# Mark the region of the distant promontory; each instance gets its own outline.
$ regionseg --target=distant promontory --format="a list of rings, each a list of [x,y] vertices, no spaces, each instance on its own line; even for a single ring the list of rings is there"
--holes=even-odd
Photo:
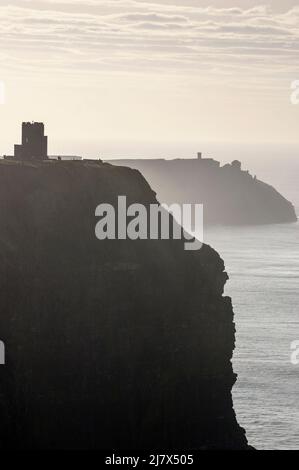
[[[158,159],[125,159],[109,161],[110,163],[137,169],[141,172],[155,191],[160,202],[169,203],[201,203],[204,207],[204,219],[206,224],[233,225],[255,225],[297,222],[294,206],[273,187],[261,181],[247,171],[242,170],[241,162],[236,160],[221,167],[219,162],[210,158],[205,158],[199,153],[196,159],[176,159],[172,160]]]

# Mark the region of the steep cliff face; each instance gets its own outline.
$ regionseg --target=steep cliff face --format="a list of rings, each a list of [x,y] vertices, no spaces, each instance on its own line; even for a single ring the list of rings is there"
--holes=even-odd
[[[231,300],[222,294],[227,277],[223,262],[215,251],[206,245],[198,252],[184,252],[182,241],[98,241],[95,236],[95,207],[102,202],[115,204],[118,195],[126,195],[129,202],[154,203],[156,197],[139,172],[106,164],[82,162],[58,162],[28,163],[0,162],[0,337],[6,346],[6,365],[0,367],[0,444],[4,448],[169,449],[244,449],[247,445],[245,433],[238,425],[233,408],[231,390],[236,379],[231,362],[235,338]]]
[[[253,177],[246,171],[232,165],[226,165],[221,168],[218,161],[206,159],[148,160],[137,159],[139,160],[125,160],[111,161],[111,163],[127,166],[141,171],[144,176],[155,191],[160,202],[170,203],[201,203],[204,207],[204,218],[206,224],[229,225],[254,225],[297,222],[294,206],[273,187]]]

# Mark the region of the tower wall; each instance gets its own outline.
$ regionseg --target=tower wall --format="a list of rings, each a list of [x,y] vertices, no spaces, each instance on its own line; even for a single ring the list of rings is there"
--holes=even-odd
[[[15,145],[15,158],[22,160],[28,160],[35,159],[39,160],[48,158],[48,141],[47,136],[44,135],[44,123],[27,122],[23,122],[22,125],[22,145]]]

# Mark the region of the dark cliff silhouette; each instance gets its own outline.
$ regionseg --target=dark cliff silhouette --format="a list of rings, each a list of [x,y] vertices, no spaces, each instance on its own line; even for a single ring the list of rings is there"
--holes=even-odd
[[[199,152],[197,159],[178,159],[174,160],[154,159],[146,159],[114,160],[109,163],[130,167],[141,171],[144,176],[155,191],[160,202],[170,203],[200,203],[204,205],[204,221],[208,224],[233,225],[250,225],[297,222],[294,206],[288,201],[271,186],[250,175],[248,171],[242,171],[240,161],[235,161],[222,167],[218,161],[211,159],[204,159]]]
[[[98,162],[18,162],[3,160],[0,164],[0,290],[0,323],[1,339],[5,342],[7,358],[5,366],[0,367],[0,444],[2,448],[49,449],[243,449],[247,448],[245,433],[238,425],[233,408],[231,391],[236,379],[231,362],[235,339],[231,299],[222,295],[227,277],[222,260],[212,248],[205,246],[199,252],[186,252],[180,240],[148,241],[113,240],[100,242],[95,236],[95,207],[102,202],[116,204],[118,195],[127,195],[128,203],[137,202],[147,205],[156,202],[155,195],[139,172]]]

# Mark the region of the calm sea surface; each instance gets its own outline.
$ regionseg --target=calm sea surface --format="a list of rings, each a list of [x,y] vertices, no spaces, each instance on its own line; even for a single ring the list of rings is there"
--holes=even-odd
[[[299,338],[299,223],[295,224],[236,228],[214,228],[205,233],[205,242],[210,243],[223,257],[230,279],[227,284],[225,293],[233,298],[237,334],[236,348],[233,360],[234,368],[238,375],[238,381],[233,390],[234,404],[239,423],[246,429],[249,443],[259,449],[299,449],[299,367],[291,364],[291,343]],[[299,216],[299,186],[298,182],[299,166],[299,148],[290,149],[282,147],[267,151],[256,151],[256,160],[247,159],[244,154],[245,166],[258,175],[260,179],[271,184],[294,204]],[[250,155],[255,154],[249,149]]]
[[[237,334],[237,343],[233,361],[235,370],[238,374],[238,382],[234,389],[234,404],[239,423],[246,429],[249,443],[259,449],[299,449],[299,366],[292,365],[290,359],[292,342],[299,339],[299,224],[257,227],[229,228],[214,228],[205,233],[205,241],[211,244],[223,257],[230,279],[227,284],[225,293],[233,298]]]

